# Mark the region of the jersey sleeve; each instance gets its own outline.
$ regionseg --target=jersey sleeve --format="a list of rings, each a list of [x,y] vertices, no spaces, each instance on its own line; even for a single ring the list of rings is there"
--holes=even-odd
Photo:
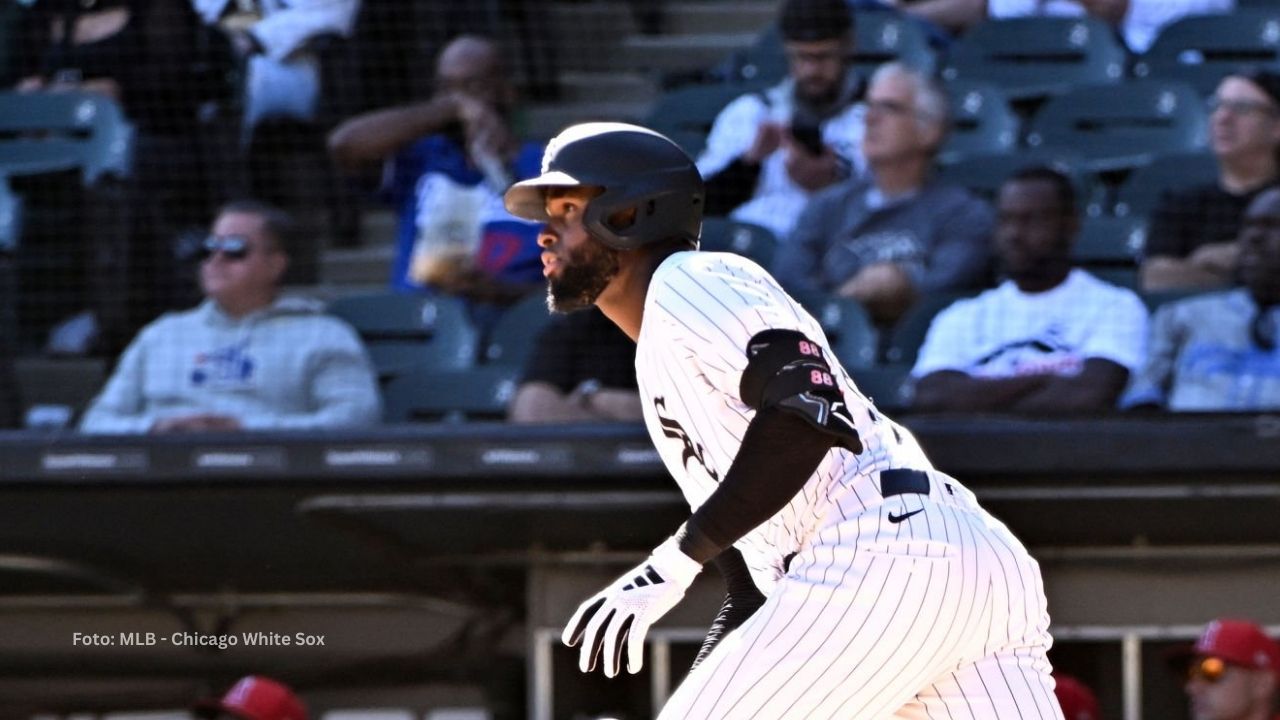
[[[721,253],[695,254],[693,262],[680,262],[655,279],[652,303],[670,351],[694,364],[712,386],[740,401],[739,384],[748,361],[747,346],[750,338],[768,329],[797,330],[816,342],[826,342],[816,324],[780,287],[763,269],[748,260]]]

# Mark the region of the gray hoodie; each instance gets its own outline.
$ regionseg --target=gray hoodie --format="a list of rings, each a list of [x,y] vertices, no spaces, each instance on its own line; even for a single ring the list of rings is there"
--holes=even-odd
[[[193,310],[166,314],[143,329],[121,356],[114,374],[83,416],[79,429],[87,433],[114,434],[145,433],[160,419],[207,413],[236,417],[247,430],[336,428],[376,424],[381,416],[379,389],[367,353],[353,330],[342,321],[322,313],[320,303],[290,298],[277,300],[272,306],[238,319],[229,317],[209,299]]]

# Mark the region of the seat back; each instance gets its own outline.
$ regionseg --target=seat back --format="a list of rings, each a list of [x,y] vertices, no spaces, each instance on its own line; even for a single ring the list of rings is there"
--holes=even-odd
[[[1163,194],[1188,188],[1198,185],[1216,182],[1218,175],[1218,162],[1210,152],[1194,151],[1192,152],[1163,154],[1155,157],[1147,164],[1137,168],[1126,177],[1119,188],[1114,213],[1118,216],[1148,215],[1156,209]]]
[[[943,80],[978,80],[998,85],[1011,99],[1024,100],[1058,94],[1080,84],[1118,83],[1123,79],[1128,54],[1108,24],[1093,17],[1068,17],[1034,16],[983,21],[971,29],[952,46],[947,66],[942,73]]]
[[[427,363],[413,367],[391,378],[383,388],[384,416],[387,422],[398,423],[416,421],[501,420],[505,418],[507,406],[514,395],[521,369],[515,366],[496,364],[460,369],[441,369]]]
[[[753,91],[751,87],[737,84],[719,83],[702,85],[688,85],[665,92],[657,100],[647,115],[644,124],[668,136],[694,158],[699,154],[705,144],[706,138],[719,112],[730,102],[744,93]]]
[[[552,317],[546,303],[546,293],[537,290],[505,310],[494,326],[485,345],[481,358],[485,364],[498,364],[519,368],[523,368],[534,347],[537,337],[550,321]]]
[[[1268,9],[1239,10],[1229,14],[1194,15],[1181,18],[1162,28],[1149,49],[1134,62],[1134,76],[1183,81],[1192,86],[1203,96],[1211,94],[1223,77],[1250,67],[1280,62],[1280,6],[1273,5]]]
[[[104,174],[127,176],[131,169],[134,129],[125,118],[118,104],[106,97],[95,93],[61,92],[0,92],[0,158],[21,154],[36,159],[44,151],[55,158],[71,153],[83,170],[86,183],[91,184]]]
[[[895,364],[904,365],[909,368],[914,365],[919,350],[935,316],[955,301],[973,295],[965,292],[935,292],[920,297],[888,331],[879,364]]]
[[[1135,267],[1137,258],[1145,244],[1147,228],[1146,218],[1141,216],[1116,217],[1110,216],[1086,217],[1072,252],[1073,259],[1090,271],[1104,267]]]
[[[904,409],[910,405],[907,390],[907,381],[909,377],[911,366],[903,363],[892,363],[854,369],[851,373],[855,384],[862,393],[873,401],[879,408],[890,411]]]
[[[1097,192],[1094,177],[1080,170],[1080,159],[1067,152],[1025,150],[1012,153],[986,153],[962,157],[939,167],[936,176],[939,181],[960,185],[993,203],[1000,188],[1007,179],[1020,170],[1036,166],[1046,166],[1056,169],[1071,179],[1075,189],[1078,203],[1082,206],[1086,206]]]
[[[735,253],[753,260],[765,268],[770,267],[779,241],[772,231],[759,225],[720,217],[706,217],[703,222],[700,249],[704,251]]]
[[[9,185],[7,177],[0,175],[0,252],[12,252],[16,247],[21,234],[23,207],[21,199],[15,195]]]
[[[54,429],[73,426],[81,414],[101,390],[107,379],[106,361],[98,358],[69,358],[33,356],[17,358],[14,363],[14,372],[19,391],[24,423],[25,427]]]
[[[474,365],[477,340],[477,334],[461,301],[451,297],[428,297],[402,293],[387,292],[347,296],[336,299],[329,304],[329,312],[351,324],[365,343],[379,377],[385,380],[420,365],[446,370],[465,368]]]
[[[895,61],[900,62],[917,70],[927,76],[933,75],[937,65],[937,59],[924,29],[912,16],[890,11],[858,12],[855,27],[855,38],[852,64],[864,77],[868,77],[882,64]]]
[[[867,367],[875,363],[878,343],[878,333],[866,309],[856,300],[845,298],[829,298],[818,307],[815,314],[832,345],[832,349],[843,367],[849,370]]]
[[[939,162],[945,163],[966,155],[1011,152],[1017,144],[1020,132],[1020,121],[1003,92],[996,85],[966,80],[957,80],[947,84],[946,88],[950,99],[951,127],[947,141],[939,157]]]
[[[1131,169],[1146,164],[1159,154],[1200,149],[1207,145],[1208,116],[1201,98],[1190,86],[1178,82],[1146,80],[1117,85],[1082,86],[1048,100],[1032,119],[1027,138],[1028,147],[1069,151],[1081,157],[1085,168],[1097,172]]]

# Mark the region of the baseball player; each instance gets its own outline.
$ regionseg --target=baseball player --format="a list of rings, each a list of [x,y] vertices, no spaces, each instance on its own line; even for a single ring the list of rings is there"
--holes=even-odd
[[[646,560],[580,606],[563,631],[564,643],[578,647],[582,672],[601,665],[607,676],[641,669],[647,629],[679,602],[705,563],[713,560],[726,573],[731,592],[747,584],[763,604],[743,611],[728,606],[714,625],[704,654],[664,707],[659,720],[690,719],[1061,718],[1046,657],[1049,621],[1038,565],[1005,527],[979,507],[969,489],[932,467],[914,438],[860,393],[834,357],[818,323],[757,264],[734,254],[695,252],[701,228],[703,181],[689,158],[667,138],[644,128],[618,123],[588,123],[569,127],[548,144],[540,177],[517,183],[504,196],[512,214],[547,222],[539,237],[551,309],[564,312],[595,305],[637,343],[636,369],[646,425],[658,450],[693,510],[691,517]]]

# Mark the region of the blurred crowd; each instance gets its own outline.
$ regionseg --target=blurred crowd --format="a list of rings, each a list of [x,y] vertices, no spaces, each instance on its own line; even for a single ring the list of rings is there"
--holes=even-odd
[[[546,314],[537,225],[506,213],[500,195],[510,183],[537,174],[545,141],[525,130],[526,101],[556,98],[556,45],[524,2],[493,2],[471,13],[428,2],[396,9],[342,0],[24,0],[5,7],[7,104],[20,111],[0,110],[0,300],[0,407],[7,427],[75,424],[86,433],[127,433],[347,427],[455,415],[526,422],[639,419],[631,344],[596,313],[550,318]],[[743,81],[741,56],[696,77],[667,77],[673,97],[718,96],[692,134],[666,111],[645,119],[688,149],[708,184],[703,250],[740,252],[765,265],[824,325],[855,380],[880,404],[923,412],[1055,414],[1158,411],[1248,412],[1280,409],[1280,67],[1264,59],[1222,67],[1188,106],[1167,89],[1147,116],[1137,77],[1111,84],[1112,100],[1071,100],[1073,111],[1098,102],[1136,127],[1204,121],[1182,144],[1088,156],[1088,141],[1053,138],[1054,101],[1094,86],[1000,88],[1001,75],[965,76],[962,60],[984,32],[1032,20],[1073,22],[1071,41],[1087,54],[1097,27],[1134,68],[1169,45],[1185,20],[1267,13],[1225,0],[784,0],[761,43],[780,75]],[[360,245],[360,213],[380,206],[395,217],[395,245],[386,288],[323,304],[295,292],[315,288],[323,248]],[[32,359],[97,358],[110,374],[78,417],[38,412],[39,387],[24,386]],[[869,58],[859,27],[890,18],[924,41],[925,57]],[[662,30],[661,5],[633,4],[635,26],[649,34]],[[977,100],[1005,112],[1013,126],[973,146],[991,118]],[[1073,116],[1076,129],[1113,120]],[[399,75],[384,60],[403,53]]]

